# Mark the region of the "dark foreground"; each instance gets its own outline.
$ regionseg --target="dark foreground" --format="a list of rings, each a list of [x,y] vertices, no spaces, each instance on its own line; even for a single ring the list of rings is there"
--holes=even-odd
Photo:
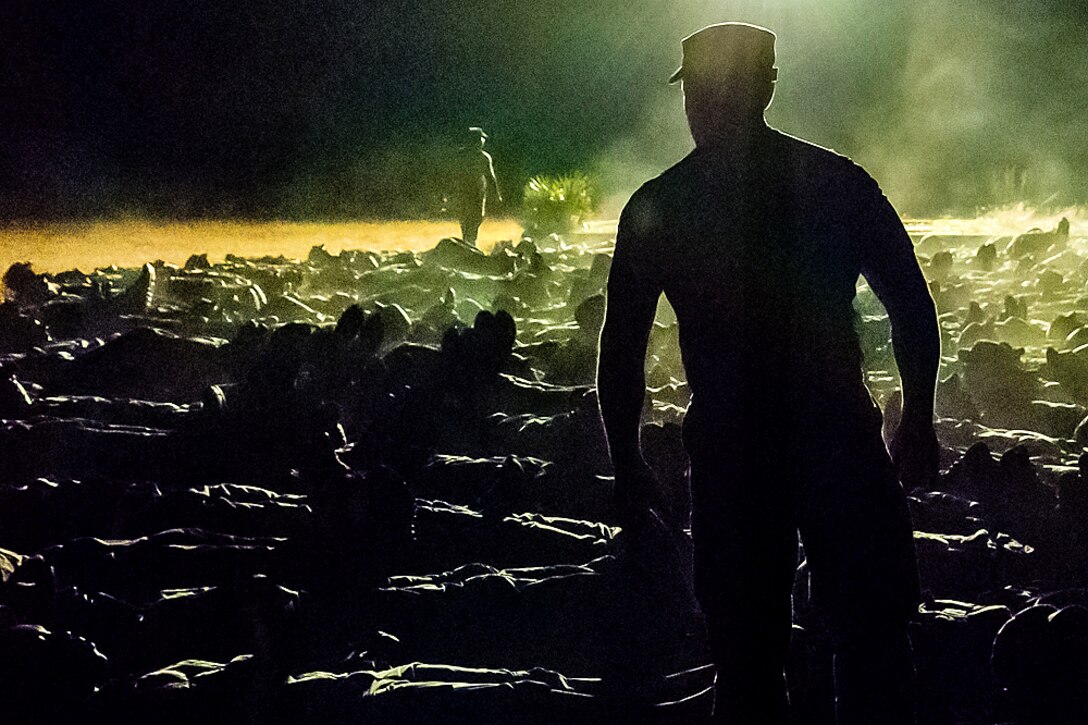
[[[8,302],[0,307],[0,693],[6,722],[611,722],[631,717],[690,723],[710,712],[713,671],[706,666],[699,615],[686,587],[687,540],[662,533],[638,542],[615,526],[609,466],[592,386],[609,244],[568,245],[551,239],[496,247],[488,256],[446,240],[426,254],[327,253],[316,247],[306,261],[192,258],[187,265],[42,276],[8,272]],[[1004,240],[929,236],[918,246],[942,316],[945,361],[937,406],[946,466],[935,490],[910,492],[926,601],[913,630],[923,724],[1085,723],[1088,713],[1088,458],[1079,458],[1088,440],[1088,305],[1084,243],[1060,232]],[[687,398],[676,354],[675,321],[663,308],[651,342],[645,444],[651,463],[679,501],[686,497],[679,424]],[[798,723],[831,723],[830,653],[808,598],[803,558],[797,576],[790,686]],[[872,389],[894,423],[896,399],[886,317],[863,287],[857,305]]]

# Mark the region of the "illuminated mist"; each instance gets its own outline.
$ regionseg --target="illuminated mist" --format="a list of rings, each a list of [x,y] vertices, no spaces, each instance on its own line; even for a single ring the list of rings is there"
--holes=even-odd
[[[441,198],[458,133],[472,124],[488,129],[500,182],[512,201],[501,213],[516,214],[518,192],[531,175],[586,170],[600,178],[604,216],[613,216],[633,188],[683,156],[690,147],[678,88],[664,84],[680,58],[680,38],[707,23],[738,19],[765,25],[779,33],[780,83],[768,120],[782,130],[850,155],[874,174],[904,216],[931,217],[1019,202],[1056,209],[1088,200],[1088,148],[1081,140],[1088,89],[1079,76],[1088,63],[1088,6],[1051,0],[1011,3],[986,0],[863,3],[858,0],[603,0],[597,3],[563,0],[538,4],[425,0],[410,4],[318,0],[301,6],[242,0],[226,9],[201,2],[160,5],[125,1],[74,8],[18,1],[0,10],[0,55],[5,113],[0,116],[0,219],[133,218],[385,219],[441,217]]]
[[[914,3],[802,2],[748,2],[704,3],[683,24],[678,36],[711,22],[738,20],[765,25],[776,31],[780,79],[767,120],[777,128],[847,154],[871,172],[903,215],[914,217],[961,214],[1019,203],[1056,211],[1088,200],[1088,147],[1079,141],[1088,87],[1078,77],[1088,62],[1088,42],[1081,31],[1088,26],[1088,11],[1057,3],[1007,4],[974,0],[958,3],[923,0]],[[656,77],[636,130],[615,140],[596,161],[611,190],[609,208],[616,210],[632,190],[623,180],[650,178],[692,148],[682,113],[682,92]],[[680,61],[677,45],[673,65]]]

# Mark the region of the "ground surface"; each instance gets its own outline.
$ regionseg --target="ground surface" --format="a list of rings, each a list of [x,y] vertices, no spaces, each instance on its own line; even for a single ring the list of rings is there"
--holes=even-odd
[[[346,249],[369,228],[295,228],[262,238],[252,228],[197,226],[184,234],[131,227],[130,253],[177,263],[22,278],[0,313],[0,693],[13,721],[50,722],[87,714],[113,722],[354,722],[613,722],[629,716],[690,723],[709,710],[711,682],[697,609],[687,590],[687,543],[662,533],[641,551],[617,525],[610,473],[592,384],[611,242],[607,227],[574,239],[496,244],[487,255],[449,240],[423,242],[421,226],[378,249]],[[910,492],[926,602],[913,632],[919,674],[921,722],[936,725],[1083,722],[1088,660],[1088,458],[1088,244],[1075,225],[1071,234],[1010,235],[913,224],[917,251],[941,314],[944,357],[937,403],[944,471],[932,489]],[[664,486],[683,503],[685,461],[678,428],[687,399],[672,316],[663,304],[651,339],[644,446]],[[789,679],[798,722],[819,725],[831,718],[830,652],[807,595],[805,566],[799,567],[794,600],[796,623]],[[871,388],[894,423],[896,378],[884,311],[863,284],[855,307]],[[168,256],[161,244],[210,254]],[[229,239],[256,244],[238,257]],[[384,252],[404,244],[424,251]]]

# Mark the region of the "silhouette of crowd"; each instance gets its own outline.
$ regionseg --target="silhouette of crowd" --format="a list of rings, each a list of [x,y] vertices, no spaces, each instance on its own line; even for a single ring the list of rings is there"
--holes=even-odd
[[[613,721],[622,713],[688,723],[709,713],[712,677],[700,615],[686,583],[691,551],[630,547],[612,502],[612,473],[592,382],[610,258],[609,239],[503,242],[487,253],[450,239],[423,253],[311,252],[307,260],[192,257],[187,264],[40,274],[24,263],[7,270],[0,319],[0,696],[5,722],[56,722],[79,718],[112,722],[346,722],[366,718],[382,721],[502,722]],[[919,723],[1084,723],[1088,652],[1088,421],[1088,265],[1083,244],[1065,225],[1008,238],[916,234],[914,241],[940,315],[944,360],[935,404],[943,470],[930,488],[909,491],[924,600],[910,631],[918,674]],[[680,512],[689,507],[680,425],[688,394],[677,354],[676,317],[662,306],[650,336],[643,435],[644,454]],[[811,602],[803,555],[794,579],[788,685],[798,723],[834,722],[829,637]],[[870,386],[893,425],[897,399],[886,315],[864,285],[855,304]]]

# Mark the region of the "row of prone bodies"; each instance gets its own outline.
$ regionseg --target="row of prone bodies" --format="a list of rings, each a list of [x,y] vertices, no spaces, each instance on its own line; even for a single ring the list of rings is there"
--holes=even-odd
[[[612,525],[610,472],[588,364],[567,385],[549,381],[549,359],[594,340],[607,265],[592,255],[557,248],[517,283],[524,295],[493,312],[462,305],[461,282],[499,287],[513,277],[482,271],[491,262],[474,252],[472,273],[410,256],[388,264],[390,280],[408,281],[444,270],[417,304],[392,281],[388,298],[354,302],[336,317],[265,326],[241,320],[226,343],[219,322],[179,304],[172,318],[155,307],[172,294],[155,286],[146,309],[107,317],[101,340],[57,341],[6,356],[0,400],[0,548],[0,617],[6,703],[33,714],[97,711],[116,721],[170,721],[232,711],[288,720],[409,719],[422,713],[502,722],[534,702],[544,722],[558,712],[585,719],[649,696],[680,722],[708,703],[697,616],[674,567],[625,565],[622,532]],[[999,428],[988,407],[974,419],[941,418],[947,468],[932,491],[911,492],[926,602],[914,635],[926,722],[982,722],[1081,713],[1086,551],[1086,479],[1070,441],[1026,437]],[[808,722],[829,722],[830,654],[808,605],[804,563],[798,570],[791,689]],[[674,497],[685,497],[685,460],[676,419],[661,413],[684,407],[684,385],[670,374],[652,397],[657,420],[643,431],[647,457]],[[673,369],[674,324],[655,329],[652,370]],[[426,338],[417,324],[440,304],[473,324],[442,320]],[[314,254],[309,275],[360,262]],[[981,341],[971,351],[1000,357],[1006,348]],[[963,370],[966,391],[988,400]],[[170,270],[180,279],[205,272]],[[21,303],[21,317],[41,307]]]

